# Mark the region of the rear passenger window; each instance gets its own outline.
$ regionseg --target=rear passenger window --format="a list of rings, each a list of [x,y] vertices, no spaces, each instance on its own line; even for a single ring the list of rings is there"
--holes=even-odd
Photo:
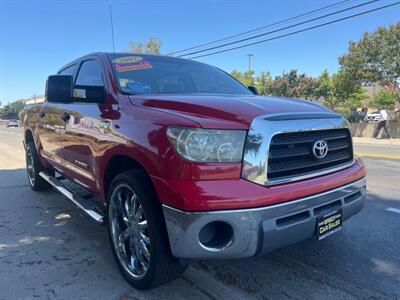
[[[88,60],[90,61],[86,61],[82,64],[78,74],[77,79],[75,83],[76,85],[97,86],[103,86],[103,76],[101,64],[98,61],[94,60]]]

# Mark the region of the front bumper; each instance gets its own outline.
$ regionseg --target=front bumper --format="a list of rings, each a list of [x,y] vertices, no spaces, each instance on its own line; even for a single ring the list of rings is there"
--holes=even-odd
[[[247,209],[194,212],[185,212],[163,204],[163,210],[167,227],[172,254],[177,258],[194,259],[220,259],[249,257],[266,253],[283,246],[295,243],[313,236],[316,231],[316,218],[330,211],[341,208],[344,221],[359,212],[365,203],[366,193],[366,178],[362,179],[352,183],[332,190],[292,201],[264,207]],[[211,222],[228,225],[215,227],[217,236],[215,245],[202,243],[199,236],[205,226]]]

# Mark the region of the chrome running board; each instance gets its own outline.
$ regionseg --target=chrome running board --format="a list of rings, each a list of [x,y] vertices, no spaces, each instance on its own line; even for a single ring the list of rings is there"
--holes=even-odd
[[[95,203],[89,199],[86,199],[74,193],[67,188],[63,183],[53,176],[49,175],[43,171],[38,174],[59,192],[65,196],[66,198],[90,217],[97,222],[103,224],[104,222],[104,215],[97,211]]]

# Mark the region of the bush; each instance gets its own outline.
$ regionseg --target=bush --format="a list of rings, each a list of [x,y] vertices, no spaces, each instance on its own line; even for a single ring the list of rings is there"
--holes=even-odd
[[[374,97],[370,103],[370,105],[378,109],[384,108],[385,109],[391,108],[395,105],[396,99],[395,95],[392,92],[384,90],[380,90]]]

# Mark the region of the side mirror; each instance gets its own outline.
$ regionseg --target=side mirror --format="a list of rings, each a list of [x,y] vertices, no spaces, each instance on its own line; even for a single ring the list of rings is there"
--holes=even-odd
[[[105,99],[106,93],[104,86],[94,86],[78,85],[74,85],[72,96],[74,100],[75,101],[93,103],[103,103]]]
[[[252,86],[248,86],[248,89],[255,95],[259,95],[259,93],[256,87]]]
[[[53,75],[49,76],[46,82],[46,87],[45,96],[48,102],[64,103],[68,103],[72,102],[72,90],[73,80],[72,76],[64,75]]]

